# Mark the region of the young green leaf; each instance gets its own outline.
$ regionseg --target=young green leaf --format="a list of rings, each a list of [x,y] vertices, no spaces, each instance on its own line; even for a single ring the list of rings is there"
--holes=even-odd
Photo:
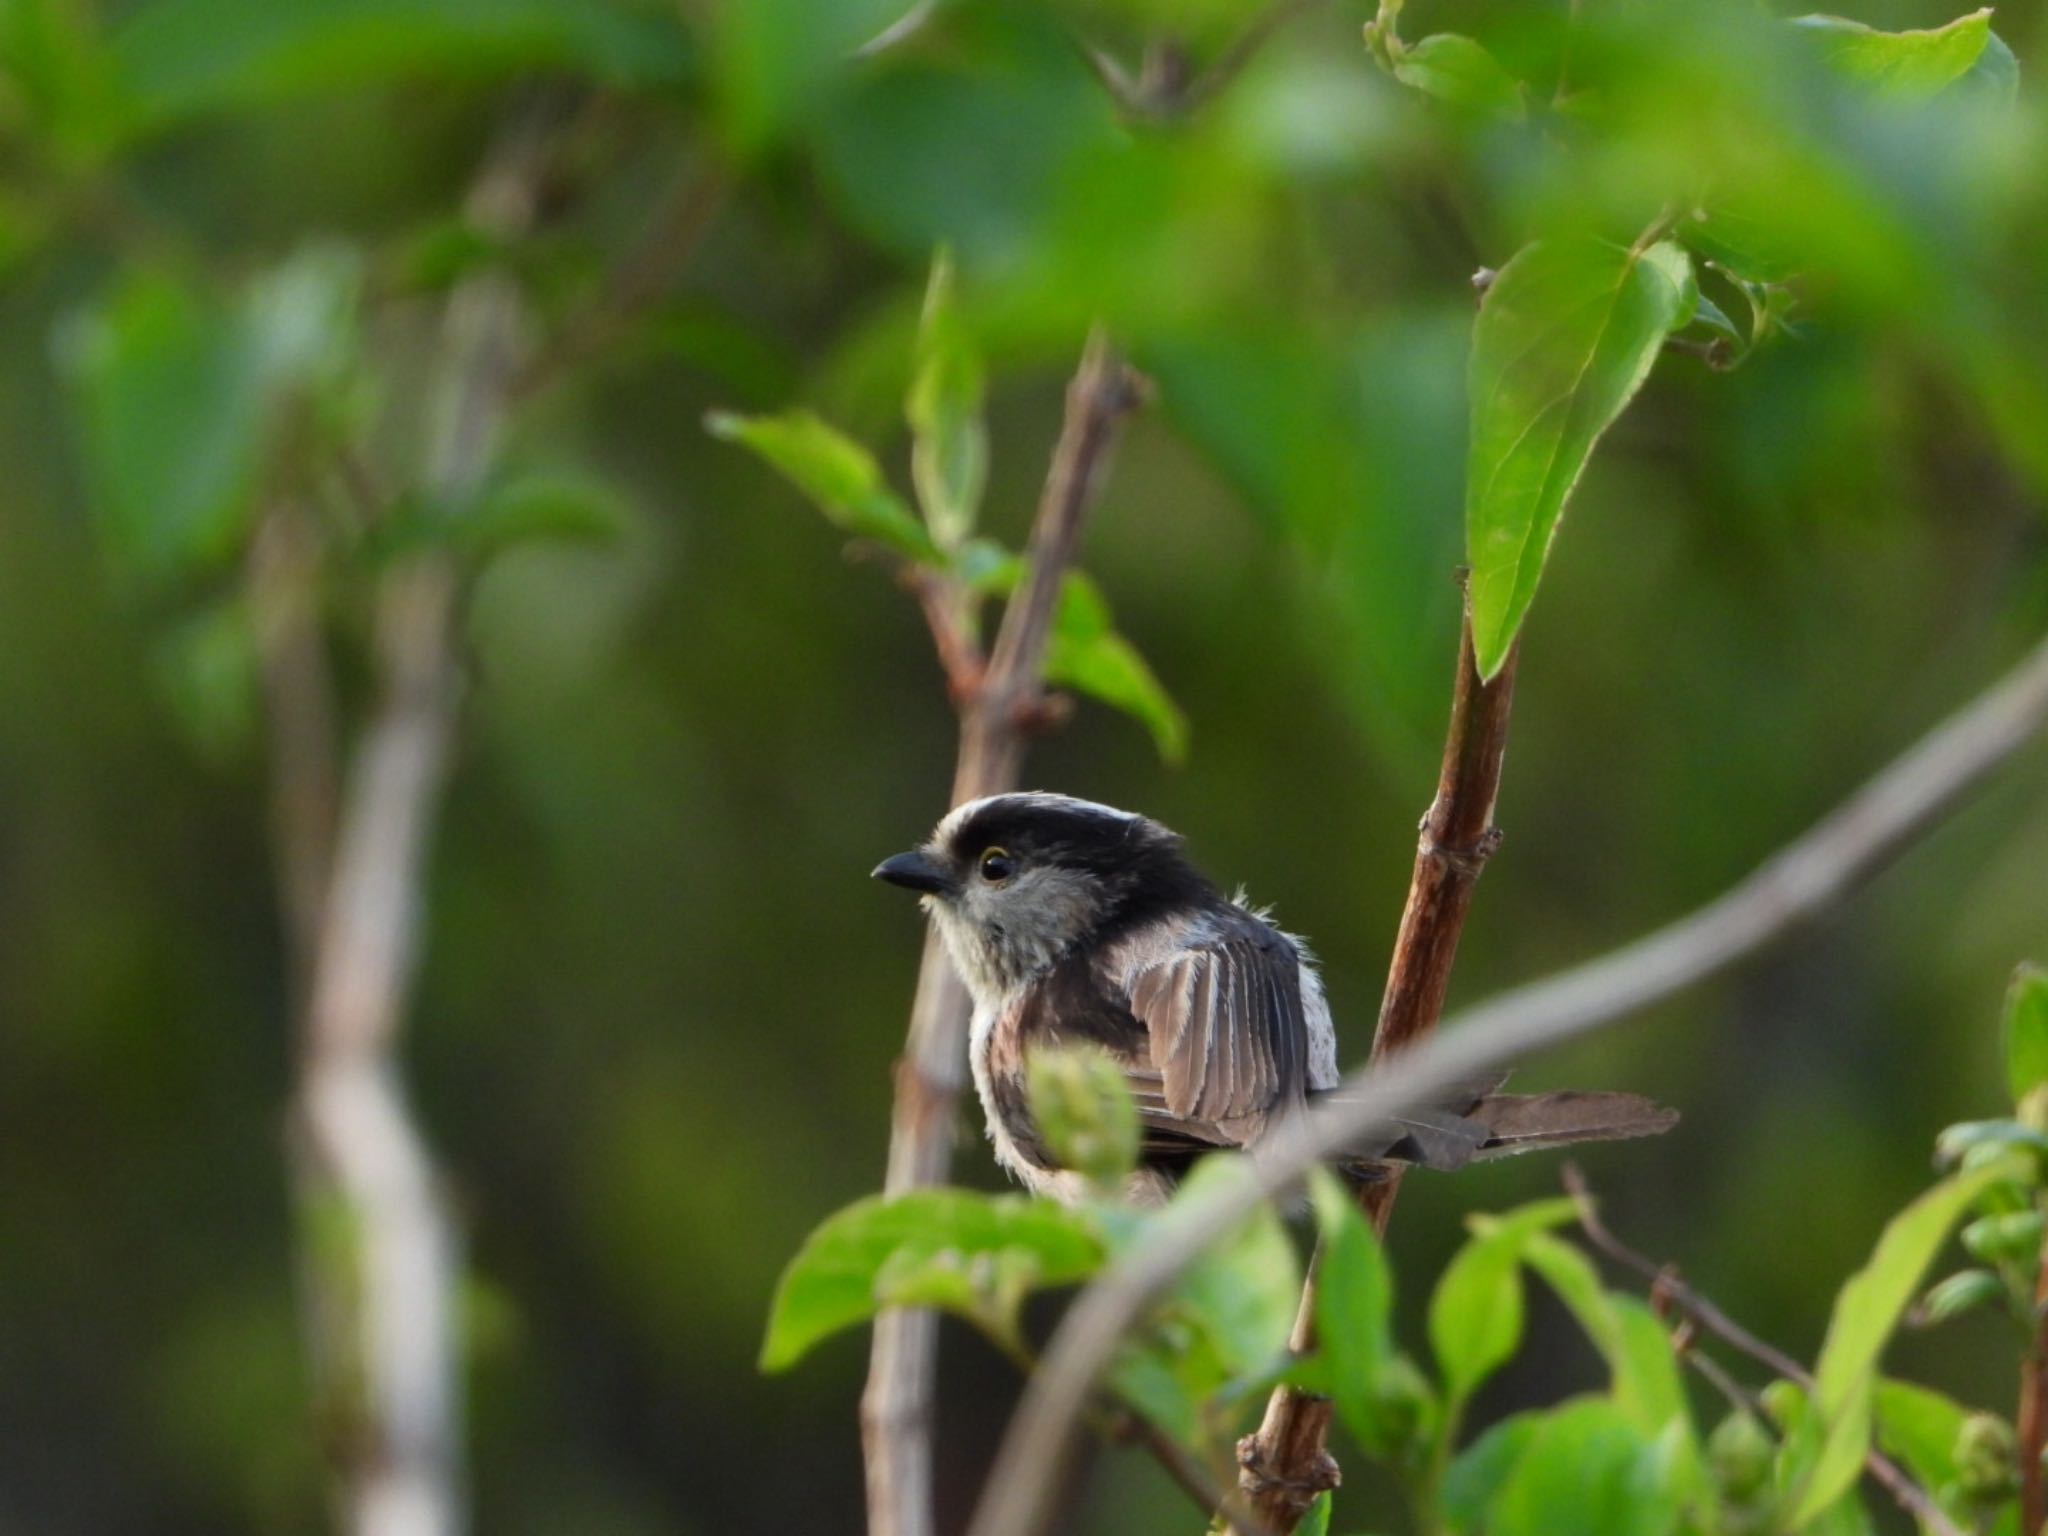
[[[184,728],[195,750],[215,763],[229,760],[250,741],[260,716],[259,657],[248,605],[238,598],[213,603],[184,619],[154,642],[151,659],[156,681],[177,722]]]
[[[428,73],[475,77],[549,68],[587,75],[611,85],[660,86],[677,84],[692,73],[690,42],[679,19],[656,8],[561,3],[557,0],[183,0],[133,9],[112,37],[113,58],[140,127],[159,128],[198,114]]]
[[[1115,1389],[1182,1440],[1201,1440],[1208,1406],[1227,1385],[1267,1371],[1284,1356],[1300,1291],[1300,1263],[1276,1211],[1263,1205],[1225,1241],[1210,1248],[1173,1286],[1141,1329],[1127,1341],[1110,1373]],[[1242,1158],[1216,1154],[1198,1163],[1176,1197],[1176,1202],[1196,1198],[1213,1183],[1251,1177]],[[1110,1226],[1113,1243],[1125,1243],[1157,1216]]]
[[[2005,1284],[1997,1274],[1985,1269],[1967,1269],[1950,1275],[1929,1288],[1910,1314],[1909,1321],[1919,1327],[1934,1327],[1978,1308],[2003,1299],[2006,1294]]]
[[[956,301],[954,268],[949,254],[941,250],[933,263],[918,337],[915,374],[905,407],[912,435],[912,478],[926,522],[939,546],[952,550],[974,530],[987,475],[987,435],[982,413],[985,388],[982,363]]]
[[[1148,729],[1163,760],[1175,765],[1185,758],[1189,733],[1187,718],[1133,645],[1113,628],[1109,607],[1099,588],[1083,573],[1074,571],[1065,578],[1043,665],[1046,682],[1088,695],[1135,718]]]
[[[746,416],[715,411],[706,416],[706,428],[714,435],[750,448],[807,495],[831,522],[853,536],[875,540],[922,564],[941,565],[944,558],[925,527],[883,482],[879,468],[867,450],[808,411],[798,410],[775,416]]]
[[[1277,1211],[1264,1204],[1224,1242],[1212,1246],[1168,1294],[1168,1303],[1199,1322],[1231,1376],[1259,1369],[1285,1350],[1299,1300],[1301,1279],[1299,1259]],[[1211,1155],[1196,1166],[1176,1196],[1176,1203],[1199,1198],[1210,1185],[1250,1179],[1250,1170],[1241,1158]]]
[[[1393,74],[1405,84],[1474,113],[1520,121],[1527,115],[1519,83],[1487,50],[1471,38],[1451,33],[1440,33],[1403,47],[1395,56]]]
[[[2000,110],[2009,111],[2015,104],[2020,81],[2019,63],[2009,45],[1994,31],[1988,34],[1983,52],[1956,85],[1957,92],[1985,102]]]
[[[1817,1363],[1813,1410],[1799,1425],[1787,1450],[1804,1474],[1789,1522],[1796,1530],[1834,1503],[1859,1475],[1870,1433],[1872,1393],[1878,1359],[1927,1269],[1958,1219],[1984,1190],[2013,1172],[2003,1161],[1949,1177],[1911,1203],[1886,1226],[1869,1262],[1847,1281],[1839,1295]]]
[[[1514,1414],[1489,1427],[1451,1461],[1440,1483],[1438,1501],[1446,1529],[1459,1532],[1477,1532],[1486,1529],[1487,1511],[1528,1450],[1543,1422],[1543,1416],[1532,1411]]]
[[[1621,1408],[1606,1399],[1582,1397],[1545,1415],[1490,1507],[1484,1527],[1489,1536],[1553,1536],[1566,1529],[1576,1536],[1660,1536],[1676,1524],[1681,1504],[1665,1477],[1657,1443],[1636,1429]]]
[[[72,359],[94,500],[110,554],[125,573],[143,584],[163,583],[221,563],[235,554],[252,515],[254,488],[285,400],[310,386],[330,365],[352,323],[356,271],[344,253],[304,251],[256,281],[237,306],[220,305],[164,277],[136,278],[76,331]]]
[[[2015,1105],[2048,1081],[2048,970],[2036,965],[2023,965],[2016,971],[2004,1001],[2003,1027],[2008,1085]]]
[[[1792,24],[1816,37],[1822,58],[1840,73],[1879,92],[1908,96],[1929,96],[1963,77],[1977,62],[1989,43],[1991,9],[1987,7],[1932,29],[1885,32],[1843,17],[1816,14],[1795,18]]]
[[[1493,1233],[1472,1238],[1455,1254],[1432,1295],[1428,1317],[1428,1332],[1450,1404],[1461,1404],[1488,1376],[1512,1355],[1522,1335],[1523,1303],[1517,1240],[1512,1234]]]
[[[1939,1488],[1954,1478],[1956,1441],[1968,1412],[1962,1405],[1931,1389],[1884,1377],[1875,1384],[1873,1401],[1879,1446],[1889,1455],[1903,1463],[1916,1479],[1926,1487]]]
[[[1567,501],[1597,440],[1638,391],[1667,335],[1690,320],[1697,292],[1689,258],[1669,240],[1639,250],[1589,238],[1558,238],[1528,246],[1501,270],[1486,295],[1474,333],[1468,376],[1471,418],[1466,515],[1472,625],[1480,673],[1489,678],[1500,669],[1528,610]]]
[[[962,1263],[987,1254],[995,1265],[1033,1264],[1033,1284],[1058,1287],[1086,1277],[1099,1266],[1103,1253],[1102,1237],[1088,1216],[1050,1203],[946,1189],[915,1191],[895,1199],[869,1198],[836,1212],[810,1234],[778,1281],[761,1358],[762,1369],[776,1372],[795,1363],[821,1339],[870,1317],[885,1302],[877,1287],[886,1267],[899,1292],[917,1283],[915,1266],[949,1253]],[[926,1294],[936,1294],[942,1280],[934,1276]]]
[[[1552,1288],[1590,1338],[1612,1374],[1615,1398],[1639,1430],[1653,1437],[1684,1412],[1684,1397],[1672,1352],[1662,1326],[1630,1298],[1612,1295],[1604,1289],[1590,1261],[1575,1247],[1545,1232],[1530,1235],[1523,1244],[1522,1258]],[[1642,1318],[1650,1319],[1645,1332]]]
[[[1351,1431],[1365,1446],[1383,1453],[1389,1448],[1391,1426],[1380,1409],[1384,1379],[1395,1355],[1391,1327],[1393,1292],[1391,1273],[1378,1240],[1348,1192],[1328,1170],[1317,1169],[1312,1176],[1310,1187],[1323,1249],[1317,1287],[1317,1340],[1328,1371],[1325,1387]]]

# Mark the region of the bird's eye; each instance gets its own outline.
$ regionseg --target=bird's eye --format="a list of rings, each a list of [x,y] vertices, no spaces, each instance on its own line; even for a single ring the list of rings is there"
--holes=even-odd
[[[992,847],[984,852],[979,863],[979,872],[984,879],[992,883],[1000,882],[1010,877],[1015,871],[1016,861],[1009,852],[999,847]]]

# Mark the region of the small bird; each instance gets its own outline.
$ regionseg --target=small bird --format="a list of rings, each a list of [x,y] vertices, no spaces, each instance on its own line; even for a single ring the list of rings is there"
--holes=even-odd
[[[1141,1125],[1140,1163],[1127,1194],[1141,1204],[1159,1203],[1195,1159],[1213,1150],[1253,1148],[1288,1116],[1340,1085],[1335,1033],[1316,964],[1305,945],[1238,898],[1227,897],[1186,859],[1179,836],[1144,816],[1059,794],[1020,791],[971,801],[947,814],[925,845],[881,862],[872,877],[918,892],[974,1002],[969,1059],[997,1160],[1032,1191],[1072,1202],[1084,1197],[1086,1180],[1059,1166],[1035,1125],[1026,1093],[1026,1059],[1037,1048],[1087,1044],[1105,1051],[1124,1073]],[[1656,1134],[1676,1123],[1676,1114],[1636,1095],[1617,1093],[1500,1094],[1495,1079],[1403,1119],[1395,1132],[1359,1149],[1342,1167],[1356,1179],[1383,1177],[1394,1162],[1454,1169],[1471,1160],[1553,1145]]]

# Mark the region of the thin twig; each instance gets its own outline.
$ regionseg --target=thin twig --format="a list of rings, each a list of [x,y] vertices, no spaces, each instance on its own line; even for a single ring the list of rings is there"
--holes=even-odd
[[[1468,613],[1459,644],[1449,725],[1436,793],[1422,821],[1410,886],[1396,939],[1371,1053],[1375,1065],[1430,1038],[1441,1015],[1462,928],[1478,878],[1502,837],[1493,820],[1504,757],[1519,650],[1518,643],[1492,681],[1482,681],[1477,670]],[[1325,1448],[1332,1414],[1328,1398],[1291,1385],[1275,1387],[1259,1429],[1239,1444],[1240,1486],[1269,1526],[1291,1532],[1321,1491],[1337,1486],[1341,1473]],[[1399,1172],[1361,1188],[1361,1205],[1384,1236],[1399,1186]],[[1313,1350],[1317,1296],[1316,1267],[1310,1266],[1290,1344],[1298,1355]]]
[[[1077,1415],[1107,1359],[1157,1295],[1205,1250],[1266,1200],[1294,1186],[1309,1169],[1459,1083],[1605,1027],[1725,969],[1836,904],[1942,818],[2048,722],[2048,642],[2043,642],[2010,673],[1885,768],[1819,824],[1708,906],[1605,957],[1503,995],[1459,1016],[1429,1044],[1346,1081],[1344,1096],[1316,1106],[1254,1164],[1255,1178],[1184,1201],[1084,1289],[1067,1311],[1018,1407],[971,1527],[972,1536],[1034,1536],[1042,1530]]]
[[[1658,1264],[1618,1239],[1599,1217],[1596,1202],[1579,1168],[1568,1164],[1562,1179],[1576,1206],[1579,1223],[1592,1247],[1651,1281],[1653,1298],[1678,1308],[1693,1321],[1740,1352],[1812,1394],[1816,1378],[1798,1362],[1730,1318],[1717,1304],[1682,1279],[1675,1266]],[[1865,1455],[1865,1470],[1909,1513],[1942,1536],[1964,1536],[1930,1493],[1873,1446]],[[1705,1373],[1705,1357],[1694,1357]]]
[[[297,1192],[306,1239],[304,1270],[317,1366],[335,1447],[343,1529],[353,1536],[451,1536],[464,1528],[453,1297],[458,1245],[428,1150],[402,1092],[396,1051],[415,972],[425,863],[461,691],[455,632],[459,576],[448,554],[433,550],[388,571],[374,595],[378,696],[347,779],[326,896],[320,904],[302,1026],[294,1110]],[[435,495],[458,498],[475,489],[494,453],[516,361],[521,302],[506,276],[488,272],[466,279],[451,295],[444,324],[440,393],[422,480]],[[501,238],[526,228],[546,134],[538,117],[520,124],[478,182],[468,214]],[[304,768],[282,753],[273,766],[281,776]],[[314,855],[304,848],[289,856],[295,866]]]
[[[1094,335],[1068,388],[1064,419],[1026,552],[1026,576],[1007,606],[985,670],[956,702],[961,716],[960,744],[952,792],[953,804],[1016,788],[1027,736],[1043,718],[1042,666],[1053,612],[1122,422],[1143,398],[1143,380]],[[870,1536],[929,1536],[934,1527],[931,1504],[936,1315],[926,1310],[892,1309],[877,1317],[861,1409]],[[951,1161],[957,1105],[965,1083],[968,999],[935,937],[927,934],[904,1055],[897,1066],[885,1193],[892,1195],[941,1182]],[[942,655],[957,696],[964,680],[957,657]]]

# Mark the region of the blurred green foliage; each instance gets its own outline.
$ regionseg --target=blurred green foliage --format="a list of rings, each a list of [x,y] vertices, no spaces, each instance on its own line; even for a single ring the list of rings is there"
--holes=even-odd
[[[1321,1253],[1315,1346],[1304,1360],[1286,1353],[1299,1261],[1268,1207],[1201,1258],[1153,1309],[1106,1376],[1109,1390],[1180,1440],[1225,1484],[1264,1390],[1282,1379],[1332,1395],[1366,1453],[1392,1473],[1417,1529],[1455,1533],[1736,1536],[1740,1533],[1873,1530],[1859,1487],[1873,1449],[1899,1456],[1925,1501],[1960,1529],[2017,1530],[2021,1439],[1999,1413],[1967,1410],[1936,1390],[1880,1376],[1880,1361],[1903,1324],[1941,1325],[1967,1309],[1937,1304],[1962,1275],[1941,1282],[1910,1312],[1926,1273],[1968,1215],[1960,1243],[1978,1259],[1998,1258],[2018,1376],[2038,1354],[2043,1202],[2048,1202],[2048,1140],[2013,1120],[1952,1125],[1937,1141],[1941,1163],[1962,1163],[1886,1223],[1868,1260],[1841,1285],[1812,1371],[1763,1359],[1714,1312],[1695,1307],[1669,1271],[1652,1281],[1651,1301],[1607,1288],[1590,1253],[1557,1233],[1581,1223],[1596,1250],[1614,1247],[1586,1195],[1538,1200],[1501,1215],[1469,1217],[1470,1236],[1437,1277],[1426,1310],[1435,1382],[1393,1345],[1391,1265],[1349,1190],[1325,1170],[1311,1179]],[[1029,1291],[1084,1280],[1149,1231],[1168,1229],[1222,1180],[1252,1177],[1243,1157],[1218,1153],[1200,1164],[1164,1212],[1132,1211],[1101,1190],[1075,1207],[942,1190],[860,1202],[829,1218],[788,1265],[771,1310],[766,1363],[783,1368],[826,1336],[906,1299],[938,1307],[974,1323],[1025,1370],[1033,1369],[1020,1318]],[[1608,1378],[1608,1390],[1513,1414],[1467,1438],[1472,1398],[1530,1339],[1523,1273],[1547,1287],[1584,1337]],[[2016,1066],[2040,1046],[2028,994],[2039,977],[2024,970],[2007,1015],[2008,1057]],[[1688,1360],[1733,1403],[1703,1439],[1681,1373]],[[1071,1074],[1073,1058],[1052,1057],[1033,1071],[1034,1109],[1049,1125],[1069,1117],[1066,1095],[1040,1089]],[[1736,1380],[1763,1365],[1769,1378],[1755,1397],[1773,1421],[1767,1430]],[[1309,1529],[1327,1528],[1339,1501],[1326,1496]],[[1112,1069],[1102,1090],[1128,1104],[1128,1088]],[[945,1282],[899,1283],[938,1270]]]
[[[953,729],[915,605],[845,567],[793,494],[697,426],[708,410],[831,422],[953,539],[988,447],[976,529],[1005,548],[1021,541],[1085,329],[1098,320],[1157,382],[1157,406],[1131,430],[1084,555],[1132,655],[1189,719],[1188,756],[1089,706],[1032,757],[1033,781],[1152,811],[1318,943],[1350,1059],[1363,1052],[1443,720],[1467,501],[1470,277],[1539,241],[1631,244],[1660,223],[1694,254],[1701,304],[1589,460],[1529,619],[1496,859],[1460,951],[1461,997],[1582,957],[1710,894],[1981,681],[2048,622],[2048,283],[2048,119],[2026,69],[2045,44],[2038,6],[2001,7],[1995,37],[1930,0],[1870,0],[1853,19],[1913,43],[1709,0],[1415,0],[1395,17],[1336,0],[1292,18],[1212,91],[1254,9],[1235,0],[950,0],[910,37],[853,60],[898,5],[567,0],[4,0],[0,14],[0,1312],[0,1524],[40,1530],[312,1531],[325,1519],[295,1306],[280,1119],[291,1073],[286,960],[274,910],[246,537],[282,498],[309,510],[326,556],[317,607],[345,713],[370,676],[363,583],[420,539],[444,541],[473,571],[465,741],[436,853],[408,1066],[469,1235],[469,1440],[480,1529],[596,1532],[857,1528],[856,1342],[825,1344],[799,1375],[757,1379],[752,1359],[775,1274],[821,1216],[874,1188],[919,935],[861,876],[941,808]],[[1829,927],[1639,1030],[1529,1071],[1534,1080],[1626,1083],[1686,1109],[1681,1132],[1594,1161],[1611,1219],[1760,1331],[1812,1359],[1837,1285],[1925,1174],[1920,1130],[1982,1104],[2002,1069],[1981,1022],[2015,959],[2048,948],[2040,750]],[[514,281],[529,313],[531,375],[476,506],[433,506],[416,483],[441,299],[476,272]],[[1945,1395],[1908,1425],[1877,1395],[1879,1433],[1929,1481],[1997,1483],[1996,1433],[1961,1412],[2008,1401],[2011,1349],[1993,1305],[1886,1360]],[[1593,1379],[1547,1288],[1529,1295],[1523,1351],[1476,1388],[1445,1508],[1500,1485],[1544,1405]],[[1543,1195],[1553,1171],[1526,1162],[1410,1185],[1394,1259],[1419,1298],[1461,1242],[1459,1214]],[[559,122],[534,232],[504,243],[461,215],[489,146],[538,103]],[[965,1511],[1014,1378],[963,1334],[947,1337],[943,1512]],[[1077,1496],[1096,1531],[1183,1519],[1176,1492],[1120,1459]],[[937,247],[978,371],[919,333]],[[1643,1430],[1595,1407],[1550,1428],[1623,1467]],[[1367,1439],[1428,1419],[1417,1378],[1345,1413]],[[1345,1446],[1351,1518],[1394,1494]],[[1387,1348],[1421,1359],[1423,1307],[1408,1305]],[[961,1177],[994,1181],[970,1140]]]

